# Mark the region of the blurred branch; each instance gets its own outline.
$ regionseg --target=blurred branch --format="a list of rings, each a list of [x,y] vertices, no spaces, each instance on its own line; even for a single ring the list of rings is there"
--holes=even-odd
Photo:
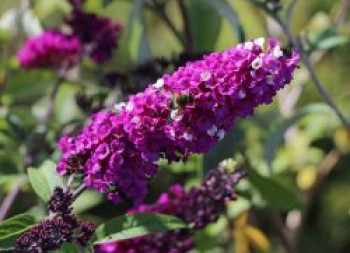
[[[277,234],[281,241],[287,253],[297,253],[291,235],[285,226],[285,225],[282,218],[279,213],[272,213],[272,221],[277,233]]]
[[[185,0],[178,0],[178,2],[180,9],[183,21],[184,26],[184,30],[187,42],[186,45],[186,50],[187,52],[191,52],[193,51],[194,43],[190,25],[189,17],[188,15],[184,1]]]
[[[53,112],[56,99],[59,89],[60,85],[64,82],[66,78],[64,74],[59,74],[57,79],[53,85],[52,90],[49,96],[49,100],[48,102],[47,109],[41,120],[41,124],[46,127],[51,119]]]
[[[335,167],[341,157],[341,153],[338,150],[334,149],[328,153],[322,161],[318,167],[317,171],[317,175],[316,182],[310,190],[305,193],[304,198],[304,204],[306,208],[301,212],[301,216],[300,221],[297,227],[292,231],[292,235],[294,239],[294,243],[297,247],[298,243],[300,234],[306,223],[309,217],[311,208],[313,206],[318,192],[325,180],[330,173]]]
[[[325,101],[328,105],[333,110],[340,120],[345,127],[350,130],[350,123],[339,109],[333,100],[330,96],[317,76],[313,68],[308,54],[305,50],[300,40],[292,34],[289,26],[282,20],[277,11],[272,11],[264,4],[255,0],[250,0],[253,4],[262,9],[269,15],[278,23],[285,34],[289,40],[291,47],[299,53],[304,64],[309,74],[310,78],[314,85]]]
[[[285,89],[281,91],[280,102],[280,107],[282,115],[289,117],[294,114],[295,107],[302,93],[309,78],[308,71],[303,69],[297,73],[295,77],[295,83],[298,83],[294,87],[290,87],[290,89]],[[334,24],[337,29],[346,22],[346,16],[348,15],[350,6],[350,0],[343,0],[339,6],[334,19]],[[327,51],[321,51],[319,52],[315,52],[309,56],[312,64],[318,63],[326,55]],[[287,14],[286,18],[287,22],[290,28],[290,22],[292,15],[294,9],[297,2],[297,0],[292,0],[287,8]]]
[[[292,19],[293,12],[295,8],[297,1],[298,0],[291,0],[291,1],[287,8],[286,15],[286,21],[288,26],[290,27]]]
[[[339,9],[338,7],[338,12],[336,13],[335,20],[334,22],[336,27],[338,27],[342,25],[346,20],[347,15],[349,14],[350,4],[350,0],[342,0]]]
[[[16,183],[12,188],[5,198],[0,208],[0,223],[5,218],[13,203],[15,199],[19,193],[23,185],[26,181],[26,178],[24,177],[20,177]]]
[[[187,47],[187,43],[186,40],[176,28],[166,13],[164,3],[163,5],[159,3],[155,0],[152,0],[152,5],[147,4],[146,6],[155,12],[165,23],[172,32],[174,35],[183,46],[185,48]]]

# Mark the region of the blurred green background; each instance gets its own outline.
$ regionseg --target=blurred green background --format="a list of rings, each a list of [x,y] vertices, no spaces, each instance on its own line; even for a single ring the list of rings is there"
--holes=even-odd
[[[291,86],[280,92],[273,105],[260,107],[254,117],[239,121],[234,131],[205,156],[193,156],[186,165],[161,163],[160,173],[152,182],[148,201],[152,201],[173,182],[180,182],[188,186],[198,183],[207,170],[214,167],[224,159],[233,158],[244,164],[251,174],[240,186],[241,197],[229,206],[228,214],[202,232],[197,234],[198,248],[195,252],[284,252],[284,232],[299,252],[350,252],[350,135],[325,103],[309,79],[307,70],[301,65]],[[54,107],[54,114],[47,129],[38,124],[38,120],[44,112],[48,102],[48,95],[56,78],[53,70],[25,70],[20,68],[14,56],[27,37],[49,28],[63,28],[63,18],[71,9],[65,0],[30,0],[30,6],[17,20],[14,14],[29,2],[16,0],[0,0],[0,200],[4,198],[29,167],[40,168],[54,167],[59,155],[56,146],[57,139],[64,133],[74,133],[87,121],[90,111],[77,102],[79,97],[92,98],[97,107],[112,108],[114,103],[123,100],[157,78],[136,70],[142,66],[154,66],[156,57],[173,61],[185,50],[160,17],[148,8],[139,8],[139,1],[123,0],[106,1],[88,0],[85,5],[85,9],[123,23],[124,30],[112,60],[102,66],[85,59],[75,74],[61,86]],[[350,34],[350,20],[347,14],[346,1],[336,0],[299,0],[296,5],[291,20],[291,29],[314,47],[310,56],[318,76],[331,96],[344,114],[350,119],[350,49],[348,41]],[[232,13],[226,15],[228,9],[222,8],[220,12],[205,0],[185,0],[194,41],[193,55],[214,51],[221,51],[238,43],[237,29],[230,21]],[[244,30],[247,39],[272,36],[280,39],[286,46],[288,42],[276,24],[248,0],[229,0],[230,5]],[[113,206],[96,192],[87,192],[77,202],[75,208],[79,215],[98,223],[124,212],[128,206]],[[10,211],[8,217],[29,210],[40,219],[45,215],[45,206],[35,195],[27,182]],[[183,33],[183,21],[176,0],[163,0],[167,14],[177,30]],[[106,80],[106,75],[112,73],[124,73],[127,77],[123,82],[111,83]],[[290,1],[282,1],[281,15],[285,14]]]

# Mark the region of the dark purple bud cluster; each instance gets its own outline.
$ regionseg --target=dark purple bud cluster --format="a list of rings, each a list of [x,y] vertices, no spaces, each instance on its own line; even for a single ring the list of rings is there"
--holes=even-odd
[[[243,170],[237,169],[233,172],[222,166],[209,172],[199,187],[193,187],[188,193],[179,185],[172,186],[167,193],[162,194],[156,203],[148,205],[142,205],[128,212],[131,213],[138,213],[151,212],[176,216],[182,219],[191,225],[196,229],[201,229],[210,223],[214,222],[225,212],[226,202],[236,199],[235,185],[246,175]],[[182,253],[187,252],[195,246],[189,228],[175,231],[157,233],[133,239],[100,245],[95,248],[95,252],[100,253],[109,253],[113,252],[124,253],[140,253],[144,252],[157,253],[171,252],[172,253]]]
[[[88,222],[85,222],[80,224],[80,232],[76,237],[76,241],[82,246],[87,246],[88,242],[89,242],[90,238],[94,232],[96,228],[94,225]]]
[[[115,22],[107,18],[98,16],[94,14],[85,12],[80,8],[75,8],[71,14],[66,21],[71,28],[74,35],[79,38],[82,44],[86,45],[86,50],[90,58],[94,61],[98,63],[102,63],[108,60],[112,55],[114,49],[118,46],[117,41],[121,34],[123,27],[121,23]]]
[[[181,201],[182,212],[181,217],[187,222],[193,224],[194,228],[201,229],[208,224],[216,221],[225,210],[225,202],[236,199],[236,192],[234,187],[246,174],[240,169],[233,173],[228,172],[226,168],[220,167],[210,171],[202,183],[201,187],[195,187],[191,189],[189,193],[184,195]]]
[[[58,187],[57,187],[51,197],[48,203],[48,209],[53,212],[56,213],[67,214],[71,213],[72,209],[71,205],[73,201],[73,194],[70,192],[65,192],[62,188]]]
[[[74,9],[80,9],[82,8],[85,1],[86,0],[68,0],[68,1],[73,8]]]
[[[77,217],[73,214],[71,205],[74,199],[72,192],[66,192],[61,188],[57,187],[54,191],[48,203],[48,207],[51,212],[53,212],[53,218],[48,219],[43,221],[20,236],[17,241],[16,246],[15,253],[43,253],[52,250],[57,250],[65,243],[74,241],[82,246],[86,246],[95,229],[94,225],[87,223],[78,221]]]
[[[42,222],[31,229],[25,233],[21,235],[17,241],[15,252],[18,253],[25,253],[30,252],[35,253],[46,252],[50,250],[55,250],[60,249],[61,245],[72,240],[73,236],[73,231],[76,227],[74,226],[77,224],[71,224],[67,222],[63,217],[58,216],[51,219]]]

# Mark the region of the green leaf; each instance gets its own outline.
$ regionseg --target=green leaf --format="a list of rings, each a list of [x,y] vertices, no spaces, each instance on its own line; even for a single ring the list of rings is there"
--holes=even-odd
[[[102,0],[102,6],[105,7],[112,3],[114,1],[112,0]]]
[[[14,247],[15,242],[19,235],[23,233],[35,224],[35,219],[33,216],[26,214],[21,214],[6,220],[1,223],[0,224],[0,250],[7,250],[13,247]]]
[[[293,209],[301,209],[302,205],[296,194],[290,189],[286,187],[274,179],[262,176],[252,169],[248,171],[248,178],[251,183],[255,186],[263,198],[268,204],[269,207],[273,209],[285,211]]]
[[[72,206],[73,206],[74,213],[78,214],[90,209],[93,207],[97,206],[99,204],[103,201],[103,195],[95,191],[86,191],[75,201],[74,202]]]
[[[186,224],[178,218],[172,216],[159,214],[149,213],[139,213],[141,214],[127,215],[121,216],[114,219],[106,223],[99,226],[96,230],[93,237],[92,241],[95,245],[103,242],[123,240],[141,236],[146,235],[150,233],[169,230],[174,230],[178,229],[187,228]]]
[[[215,167],[223,160],[228,158],[232,158],[242,141],[244,136],[244,132],[236,126],[231,132],[226,135],[224,139],[217,144],[206,153],[203,157],[203,167],[204,173]]]
[[[69,122],[71,122],[79,116],[80,116],[81,112],[76,102],[76,96],[79,91],[79,87],[75,84],[67,82],[66,82],[62,84],[61,84],[56,98],[54,110],[55,116],[58,121],[63,124],[65,124]],[[69,110],[66,109],[69,108]]]
[[[62,246],[59,250],[51,251],[49,252],[54,253],[74,253],[79,252],[78,246],[75,245],[71,243],[66,243],[62,245]]]
[[[243,42],[245,41],[245,32],[241,23],[239,19],[238,15],[231,5],[226,1],[228,0],[214,0],[216,1],[210,0],[204,0],[209,4],[221,15],[227,18],[236,34],[238,41],[242,43]]]
[[[222,20],[218,12],[213,9],[211,5],[206,2],[208,1],[198,0],[187,1],[187,8],[191,27],[191,31],[194,38],[194,44],[196,51],[203,52],[212,51],[215,47],[216,42],[219,34]]]
[[[311,52],[317,50],[328,50],[347,43],[348,39],[345,37],[338,34],[336,30],[332,28],[329,28],[308,38],[308,45],[310,49],[308,50]]]
[[[145,3],[145,0],[135,0],[130,14],[130,24],[131,28],[130,35],[130,50],[131,58],[136,61],[143,62],[147,60],[151,57],[151,50],[148,42],[146,33],[145,28],[145,24],[143,15],[143,11]]]
[[[56,171],[55,167],[56,167],[54,162],[50,161],[45,161],[39,169],[35,168],[28,168],[28,174],[29,180],[33,188],[33,189],[40,198],[46,202],[50,199],[51,194],[56,187],[63,187],[63,181]]]
[[[29,168],[28,170],[28,174],[29,180],[31,184],[33,189],[35,192],[42,200],[47,201],[49,200],[51,193],[50,188],[46,179],[42,171],[38,169],[33,168]]]
[[[284,135],[287,130],[292,126],[298,122],[303,117],[312,113],[327,113],[331,111],[328,106],[321,104],[312,104],[305,107],[292,117],[287,119],[283,120],[274,127],[269,133],[267,138],[267,142],[264,155],[268,163],[270,170],[272,167],[272,163],[274,160],[277,151],[284,139]]]

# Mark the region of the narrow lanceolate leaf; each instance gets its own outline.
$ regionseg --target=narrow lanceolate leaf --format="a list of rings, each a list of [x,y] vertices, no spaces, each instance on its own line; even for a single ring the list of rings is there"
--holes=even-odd
[[[248,171],[248,178],[251,183],[255,186],[263,198],[271,209],[281,210],[284,211],[294,209],[301,209],[302,205],[296,194],[290,189],[286,187],[274,179],[262,176],[256,172],[252,169]]]
[[[219,14],[210,4],[205,1],[199,0],[193,0],[191,1],[187,1],[187,7],[191,28],[191,32],[193,36],[195,49],[200,52],[206,52],[214,50],[218,36],[220,31],[222,20]],[[202,28],[205,27],[205,29]]]
[[[0,223],[0,252],[3,250],[7,250],[13,248],[15,244],[16,239],[24,232],[34,225],[35,223],[35,219],[33,216],[26,214],[21,214],[17,216],[16,216],[4,221],[4,222]]]
[[[228,2],[227,0],[214,0],[216,1],[210,0],[204,0],[209,4],[221,15],[227,18],[236,34],[239,42],[244,42],[245,40],[245,33],[242,25],[239,19],[237,14],[233,8]]]
[[[131,28],[130,41],[130,52],[132,59],[141,62],[148,60],[151,56],[151,50],[149,45],[145,28],[145,24],[143,15],[143,11],[145,2],[144,0],[135,0],[130,14],[130,24]]]
[[[121,216],[99,226],[96,230],[91,243],[97,244],[109,241],[114,241],[123,240],[146,235],[150,233],[171,230],[186,228],[187,226],[183,221],[178,218],[172,216],[159,214],[149,213],[139,213],[141,214],[127,215]]]
[[[63,183],[62,179],[57,173],[55,169],[55,165],[52,161],[47,161],[43,163],[43,164],[39,169],[35,168],[29,168],[28,170],[28,174],[29,180],[35,192],[42,200],[47,201],[48,201],[54,189],[59,186],[62,187]]]
[[[309,37],[307,41],[308,43],[310,53],[316,50],[328,50],[345,44],[349,42],[349,40],[344,36],[337,34],[336,30],[332,28],[328,28],[321,32]]]
[[[28,170],[28,174],[29,180],[31,184],[33,189],[35,192],[42,200],[47,201],[49,200],[51,192],[49,187],[48,182],[43,173],[41,170],[33,168],[29,168]]]
[[[79,252],[78,246],[74,245],[76,244],[70,243],[66,243],[62,245],[62,246],[59,250],[51,251],[49,252],[54,253],[74,253]]]

